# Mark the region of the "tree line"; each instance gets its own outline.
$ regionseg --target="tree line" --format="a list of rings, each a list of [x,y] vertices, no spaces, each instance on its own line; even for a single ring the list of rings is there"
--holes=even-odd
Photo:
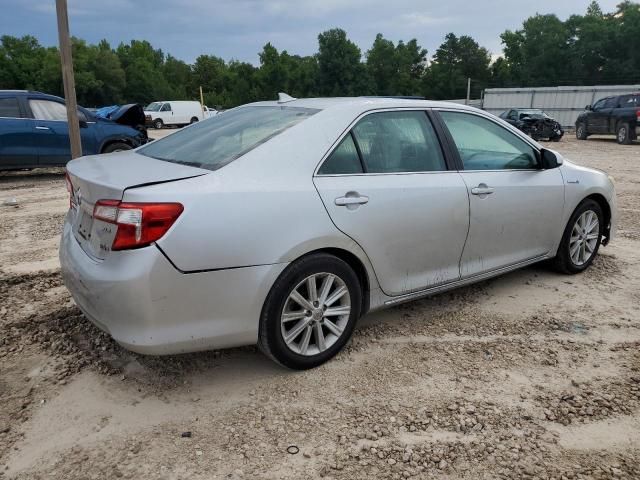
[[[342,29],[336,28],[318,34],[318,53],[308,56],[291,54],[267,43],[259,54],[259,66],[235,60],[227,60],[205,53],[189,64],[152,46],[148,41],[135,40],[112,47],[105,39],[94,45],[73,37],[73,56],[78,102],[86,106],[100,106],[133,102],[144,103],[164,99],[197,99],[202,85],[206,105],[228,108],[255,100],[272,99],[282,90],[295,97],[378,95],[418,95],[433,99],[465,98],[468,78],[472,78],[472,96],[478,98],[482,89],[489,87],[518,86],[585,85],[640,82],[640,4],[627,0],[606,14],[594,0],[584,14],[576,14],[564,21],[553,15],[536,15],[526,19],[519,30],[504,32],[501,37],[504,52],[492,63],[490,52],[469,36],[449,33],[431,57],[416,39],[394,42],[378,34],[369,50],[363,53]],[[43,47],[33,35],[19,38],[5,35],[0,38],[0,89],[32,89],[62,96],[62,85],[59,53],[57,47]]]

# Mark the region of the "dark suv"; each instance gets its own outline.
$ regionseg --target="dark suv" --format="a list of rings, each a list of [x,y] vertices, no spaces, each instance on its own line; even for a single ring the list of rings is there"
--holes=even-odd
[[[606,97],[597,101],[593,106],[587,105],[586,110],[576,119],[576,137],[580,140],[585,140],[590,134],[615,134],[618,142],[622,144],[629,144],[640,135],[640,93],[635,93],[617,96]]]
[[[65,103],[62,98],[37,92],[27,91],[0,90],[0,170],[60,166],[64,166],[71,158],[68,126]],[[144,115],[141,105],[129,105],[112,114],[110,119],[100,118],[82,107],[78,108],[83,155],[89,155],[131,149],[146,143],[148,139],[144,126]]]

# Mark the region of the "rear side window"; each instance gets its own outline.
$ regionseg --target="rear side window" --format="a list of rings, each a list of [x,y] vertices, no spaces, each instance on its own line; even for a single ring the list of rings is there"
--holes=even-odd
[[[6,98],[0,98],[0,117],[15,118],[21,117],[19,109],[18,102],[17,98],[13,97],[8,97]]]
[[[337,148],[330,155],[318,171],[319,175],[352,174],[363,173],[362,165],[351,133],[345,137]]]
[[[424,111],[375,112],[363,118],[353,129],[353,133],[360,150],[367,173],[423,172],[447,170],[442,152],[434,130]]]
[[[259,145],[315,114],[318,110],[305,108],[277,106],[255,107],[242,107],[228,111],[198,123],[166,137],[155,141],[139,149],[138,153],[161,160],[215,170],[240,157]]]
[[[631,108],[636,106],[636,105],[640,106],[640,102],[638,102],[638,97],[634,95],[625,95],[620,97],[619,98],[618,103],[618,107],[623,108]]]
[[[535,151],[530,145],[511,132],[490,120],[476,115],[458,112],[442,111],[440,113],[454,141],[460,155],[465,170],[498,170],[521,169],[537,169],[537,159]]]

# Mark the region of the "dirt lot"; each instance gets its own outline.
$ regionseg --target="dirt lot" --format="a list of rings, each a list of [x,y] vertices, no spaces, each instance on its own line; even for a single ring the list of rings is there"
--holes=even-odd
[[[68,199],[60,171],[0,175],[0,202],[15,196],[20,206],[0,208],[0,478],[35,479],[151,478],[160,479],[259,478],[518,478],[640,478],[640,145],[620,146],[608,138],[579,142],[569,138],[552,146],[579,163],[604,169],[616,177],[620,215],[619,235],[583,276],[561,276],[539,266],[363,318],[348,349],[324,367],[301,373],[278,368],[253,348],[158,358],[129,354],[84,320],[61,283],[55,250]]]

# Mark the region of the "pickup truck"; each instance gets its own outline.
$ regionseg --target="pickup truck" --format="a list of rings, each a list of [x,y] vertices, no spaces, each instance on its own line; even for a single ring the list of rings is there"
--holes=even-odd
[[[576,136],[578,140],[586,140],[591,134],[612,134],[616,135],[617,142],[621,144],[629,144],[640,136],[640,93],[635,93],[617,96],[607,97],[598,100],[593,106],[587,105],[584,112],[576,119]]]

